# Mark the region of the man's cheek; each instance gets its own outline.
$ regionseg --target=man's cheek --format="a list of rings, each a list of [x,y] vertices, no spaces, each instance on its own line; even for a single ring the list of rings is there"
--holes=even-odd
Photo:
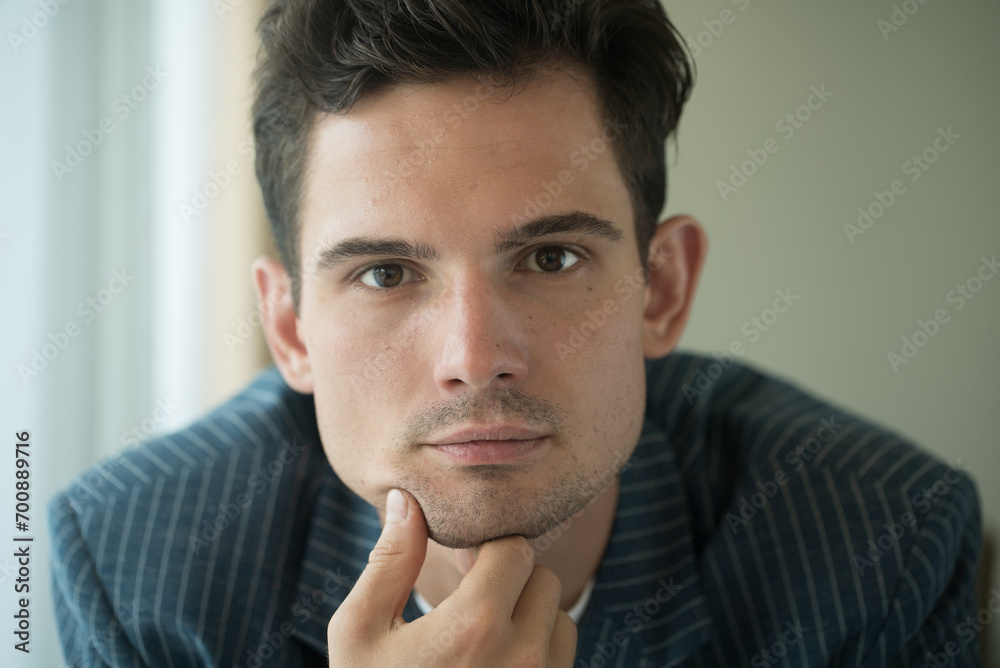
[[[366,451],[358,444],[368,444],[384,440],[389,436],[386,432],[389,425],[377,407],[379,397],[391,388],[373,376],[371,380],[365,380],[362,368],[344,368],[340,367],[324,369],[317,377],[314,392],[314,402],[320,434],[329,460],[336,470],[342,467],[354,467],[350,454]]]
[[[318,419],[323,409],[317,402],[317,414],[324,453],[334,472],[341,481],[358,496],[373,504],[377,501],[381,475],[388,468],[380,461],[378,449],[373,445],[380,437],[376,435],[365,435],[363,431],[348,425],[370,423],[370,420],[360,415],[346,424],[342,414],[334,420]]]
[[[318,382],[325,381],[334,386],[332,390],[340,389],[350,396],[371,392],[374,387],[384,386],[391,381],[394,375],[398,378],[400,370],[398,362],[410,345],[406,337],[394,332],[387,325],[381,328],[367,327],[356,321],[339,325],[331,324],[310,341],[309,358]]]
[[[575,358],[585,359],[589,362],[604,360],[612,362],[617,355],[608,346],[625,346],[628,351],[637,342],[637,335],[641,333],[641,319],[630,306],[640,306],[638,297],[633,297],[635,305],[622,296],[611,293],[588,301],[566,318],[554,339],[553,345],[555,356],[561,361],[570,362]]]

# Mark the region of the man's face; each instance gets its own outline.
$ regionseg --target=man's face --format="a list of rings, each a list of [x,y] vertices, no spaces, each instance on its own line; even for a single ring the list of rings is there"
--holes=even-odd
[[[516,92],[471,78],[441,84],[394,86],[364,98],[346,115],[323,115],[311,133],[300,216],[303,277],[298,329],[311,366],[318,424],[325,451],[337,475],[356,493],[379,508],[391,487],[407,489],[421,503],[431,538],[448,547],[469,547],[509,534],[537,537],[579,509],[602,488],[632,452],[641,430],[645,396],[642,338],[643,291],[631,200],[611,147],[623,129],[604,123],[588,79],[578,72],[543,71]]]

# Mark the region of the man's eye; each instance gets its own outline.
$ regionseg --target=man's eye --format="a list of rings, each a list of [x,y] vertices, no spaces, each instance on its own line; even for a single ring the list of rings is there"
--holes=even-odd
[[[401,264],[385,264],[368,269],[359,277],[362,284],[372,288],[377,288],[386,289],[396,287],[413,279],[413,271]]]
[[[538,271],[550,273],[556,272],[574,265],[580,260],[579,256],[572,252],[564,248],[556,246],[540,248],[527,257],[525,263],[528,269],[534,271]]]

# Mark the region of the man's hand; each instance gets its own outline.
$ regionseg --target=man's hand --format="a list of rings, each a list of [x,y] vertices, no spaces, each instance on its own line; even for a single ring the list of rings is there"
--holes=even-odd
[[[573,666],[577,638],[576,625],[559,607],[561,582],[549,568],[534,565],[533,553],[524,537],[512,536],[484,543],[475,563],[456,590],[434,610],[409,624],[400,617],[422,566],[426,554],[427,529],[420,505],[407,493],[394,490],[387,497],[386,522],[381,535],[358,582],[332,618],[327,631],[331,668],[416,667],[473,668],[511,666],[560,668]]]

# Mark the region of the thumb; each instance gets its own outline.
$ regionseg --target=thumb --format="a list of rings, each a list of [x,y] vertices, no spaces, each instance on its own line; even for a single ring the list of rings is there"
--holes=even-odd
[[[392,488],[386,498],[386,517],[384,527],[379,539],[369,556],[369,563],[341,607],[348,606],[354,609],[352,614],[363,616],[374,629],[390,630],[402,613],[425,559],[428,537],[426,524],[419,504],[409,493]]]

